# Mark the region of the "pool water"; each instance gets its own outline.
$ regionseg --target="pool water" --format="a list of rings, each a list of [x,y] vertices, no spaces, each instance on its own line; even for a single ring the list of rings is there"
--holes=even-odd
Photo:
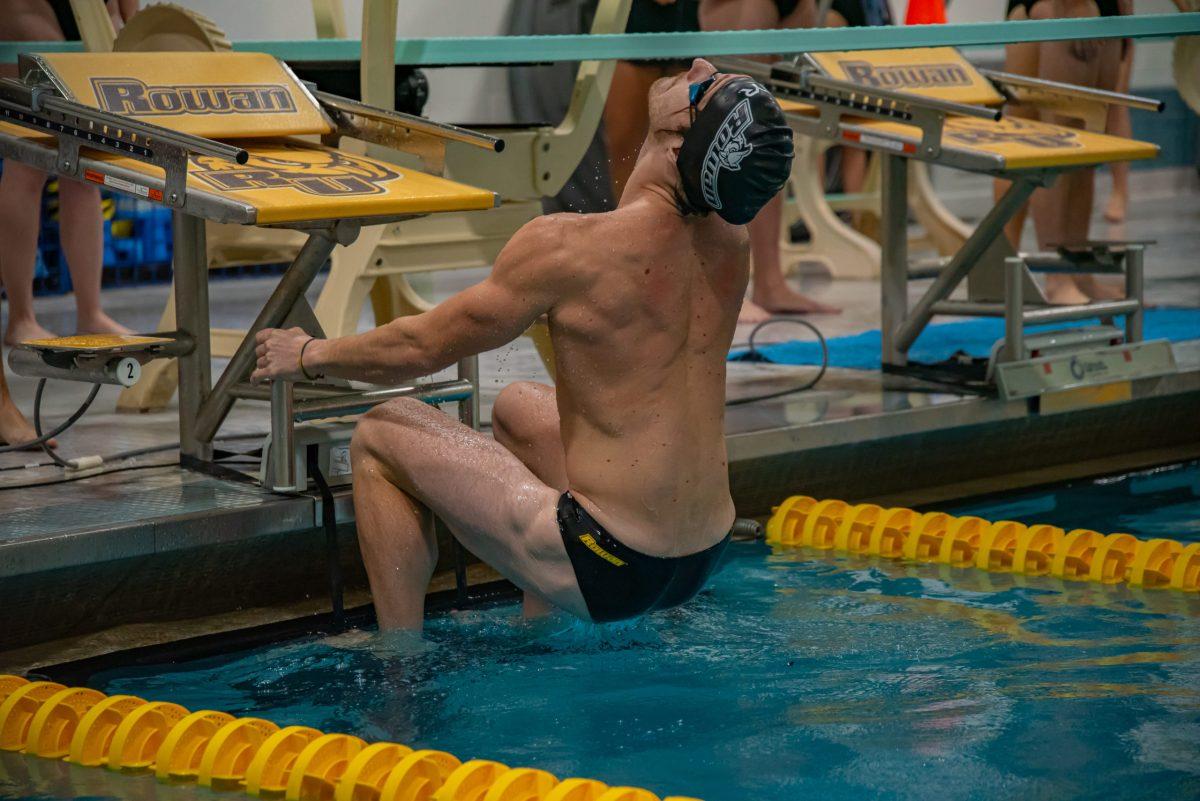
[[[430,621],[424,638],[356,632],[148,671],[112,673],[92,681],[98,689],[344,732],[549,770],[561,778],[579,775],[714,801],[824,799],[1200,798],[1200,599],[1168,591],[1153,592],[795,551],[774,553],[764,544],[734,544],[724,568],[693,604],[636,622],[602,627],[559,619],[522,622],[514,606],[442,616]],[[1192,540],[1200,539],[1200,465],[1194,464],[951,507],[947,511]]]

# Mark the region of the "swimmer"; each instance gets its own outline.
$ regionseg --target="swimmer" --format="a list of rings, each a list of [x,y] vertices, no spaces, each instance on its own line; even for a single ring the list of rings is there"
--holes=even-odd
[[[722,556],[735,518],[724,437],[726,359],[750,271],[746,226],[788,178],[793,151],[791,133],[779,107],[765,88],[746,76],[719,74],[709,62],[697,58],[686,72],[654,82],[648,97],[649,131],[618,209],[597,215],[559,214],[538,218],[519,230],[500,254],[489,277],[421,315],[404,317],[362,334],[329,340],[313,339],[298,329],[260,331],[253,381],[323,375],[395,385],[436,372],[470,355],[499,348],[546,314],[557,359],[557,388],[523,381],[504,388],[493,407],[494,440],[413,398],[392,400],[362,417],[351,446],[358,536],[381,628],[421,628],[425,594],[438,557],[430,512],[440,517],[467,549],[524,589],[527,615],[553,606],[596,623],[624,619],[683,603],[699,592]]]

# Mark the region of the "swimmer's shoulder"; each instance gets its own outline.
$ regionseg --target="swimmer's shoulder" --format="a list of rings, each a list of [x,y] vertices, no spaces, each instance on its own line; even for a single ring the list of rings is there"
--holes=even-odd
[[[527,245],[541,248],[548,252],[556,251],[573,242],[578,244],[578,237],[595,228],[594,218],[604,217],[604,214],[582,214],[566,212],[542,215],[525,224],[518,232],[515,238],[520,238]]]
[[[599,214],[559,213],[539,216],[527,223],[510,239],[495,267],[522,269],[527,273],[553,276],[559,290],[571,291],[589,283],[594,260],[586,257],[603,235],[597,229],[596,219],[607,215]]]
[[[580,218],[584,215],[566,213],[568,214],[552,214],[536,217],[524,225],[514,234],[506,248],[518,251],[527,258],[534,257],[543,262],[556,262],[563,258],[565,249],[574,237],[578,235],[579,221],[571,218]]]

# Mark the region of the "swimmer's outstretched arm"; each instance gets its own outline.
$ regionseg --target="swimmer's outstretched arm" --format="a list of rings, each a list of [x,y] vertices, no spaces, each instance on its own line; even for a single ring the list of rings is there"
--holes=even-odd
[[[265,329],[257,334],[257,366],[250,379],[255,382],[276,378],[295,380],[308,376],[320,375],[393,385],[442,370],[463,358],[505,345],[525,331],[539,316],[549,311],[572,283],[568,260],[563,257],[563,219],[542,216],[523,227],[501,251],[487,279],[453,296],[426,313],[400,318],[362,334],[327,340],[314,340],[300,329]],[[299,361],[303,350],[303,373]]]

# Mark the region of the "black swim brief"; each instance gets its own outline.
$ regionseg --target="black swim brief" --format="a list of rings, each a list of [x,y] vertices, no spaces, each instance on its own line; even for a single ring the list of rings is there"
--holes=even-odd
[[[651,611],[667,609],[688,601],[700,591],[718,563],[730,539],[730,534],[715,545],[696,553],[678,557],[659,557],[642,554],[619,543],[567,492],[560,498],[557,514],[561,535],[590,615],[595,622],[609,622],[635,617]]]

